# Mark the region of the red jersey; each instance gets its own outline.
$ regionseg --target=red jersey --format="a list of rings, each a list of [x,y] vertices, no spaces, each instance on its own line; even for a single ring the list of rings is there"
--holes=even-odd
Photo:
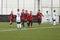
[[[25,13],[23,12],[21,12],[21,20],[25,20]]]
[[[29,20],[29,13],[25,13],[25,19],[28,20]]]
[[[29,14],[26,18],[27,22],[29,19]]]
[[[10,20],[13,20],[14,18],[14,16],[12,12],[10,15]]]
[[[29,16],[29,20],[32,21],[33,19],[33,17],[31,13]]]
[[[38,12],[37,13],[37,17],[38,19],[42,19],[42,13]]]

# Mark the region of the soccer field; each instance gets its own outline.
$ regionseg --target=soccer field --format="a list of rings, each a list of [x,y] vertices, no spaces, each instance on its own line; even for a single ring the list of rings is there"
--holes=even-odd
[[[20,29],[22,30],[17,30],[15,21],[11,27],[9,24],[9,22],[0,22],[0,40],[60,40],[60,24],[58,24],[55,26],[54,26],[51,24],[43,23],[39,26],[37,23],[33,23],[33,27],[32,28],[28,28],[25,22],[25,28]]]

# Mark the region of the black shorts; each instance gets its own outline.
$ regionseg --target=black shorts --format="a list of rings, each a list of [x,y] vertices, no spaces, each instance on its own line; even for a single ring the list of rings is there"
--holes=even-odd
[[[20,24],[22,22],[17,22],[17,24]]]
[[[33,21],[29,20],[29,24],[30,23]]]
[[[52,20],[55,21],[57,20]]]
[[[43,19],[38,19],[38,22],[41,22],[42,20]]]

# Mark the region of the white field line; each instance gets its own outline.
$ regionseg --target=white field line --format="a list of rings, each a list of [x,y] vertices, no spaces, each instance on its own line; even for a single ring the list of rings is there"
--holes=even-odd
[[[38,28],[23,28],[20,30],[31,30],[42,29],[51,29],[54,28],[52,29],[56,28],[60,28],[60,27],[40,27]],[[15,28],[0,28],[0,32],[11,31],[15,31],[19,29]]]

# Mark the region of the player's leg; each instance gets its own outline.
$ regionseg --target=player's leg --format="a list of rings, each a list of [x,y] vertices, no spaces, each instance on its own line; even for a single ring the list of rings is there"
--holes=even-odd
[[[10,25],[12,25],[12,20],[10,20]]]
[[[38,24],[40,24],[40,20],[38,18]]]
[[[54,22],[54,25],[56,25],[56,19]]]
[[[29,28],[31,28],[31,21],[29,19]]]
[[[53,25],[56,25],[56,23],[54,19],[53,21]]]
[[[19,26],[20,30],[22,28],[21,23],[20,21]]]
[[[23,23],[23,28],[25,26],[24,23],[24,19],[22,25]]]
[[[31,21],[29,19],[29,29],[31,26]]]
[[[31,28],[33,23],[31,20]]]
[[[54,26],[54,19],[52,23],[53,23]]]
[[[28,29],[30,25],[30,22],[28,20],[27,23]]]
[[[20,30],[21,28],[21,22],[17,22],[17,29]]]
[[[25,27],[24,23],[24,19],[22,22],[22,27]]]
[[[41,24],[42,19],[40,19],[39,22],[40,22],[39,25]]]
[[[17,28],[19,31],[19,26],[20,26],[18,21],[17,24]]]
[[[23,21],[21,21],[21,24],[23,28]]]

